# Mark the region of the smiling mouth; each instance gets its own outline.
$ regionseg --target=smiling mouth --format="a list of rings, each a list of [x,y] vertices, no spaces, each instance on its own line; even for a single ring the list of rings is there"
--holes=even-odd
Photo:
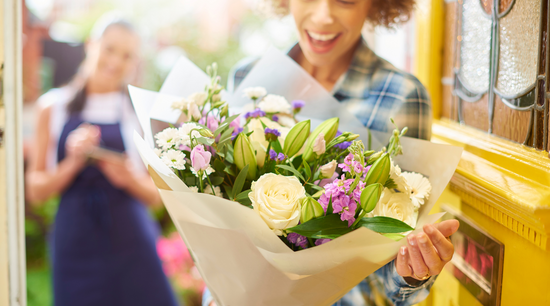
[[[311,46],[313,50],[317,53],[324,53],[330,51],[334,46],[336,42],[341,35],[341,33],[324,34],[312,32],[305,30],[306,33]]]

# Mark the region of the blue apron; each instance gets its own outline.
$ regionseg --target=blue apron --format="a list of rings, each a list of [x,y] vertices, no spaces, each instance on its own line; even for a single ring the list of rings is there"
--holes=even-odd
[[[156,251],[156,241],[158,230],[144,205],[128,194],[112,185],[97,167],[89,165],[78,175],[62,196],[54,223],[52,256],[53,262],[54,306],[111,306],[135,306],[144,305],[173,306],[177,304],[168,280],[163,272],[161,263]],[[124,146],[119,123],[113,124],[96,124],[101,130],[101,146],[123,153]],[[66,123],[59,140],[57,161],[62,161],[65,156],[65,145],[68,134],[84,122],[79,115],[72,115]]]

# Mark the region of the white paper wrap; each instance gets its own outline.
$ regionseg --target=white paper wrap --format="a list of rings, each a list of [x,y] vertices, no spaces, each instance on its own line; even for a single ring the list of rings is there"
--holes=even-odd
[[[186,95],[200,90],[174,90],[186,83],[180,80],[200,80],[199,74],[190,61],[179,61],[162,88],[172,88],[164,92],[156,93],[133,87],[130,91],[141,124],[145,133],[146,141],[136,133],[134,139],[139,152],[159,190],[164,203],[178,231],[184,240],[194,259],[197,267],[214,298],[220,306],[246,306],[269,305],[277,306],[322,305],[331,305],[367,276],[395,258],[400,246],[407,244],[405,239],[397,242],[365,228],[359,229],[320,246],[294,252],[283,243],[254,211],[237,203],[210,195],[193,193],[152,151],[151,114],[155,114],[156,119],[168,121],[174,117],[167,112],[164,116],[162,103],[155,103],[169,96],[174,97]],[[271,93],[284,95],[289,101],[298,99],[307,101],[301,116],[315,119],[318,123],[337,114],[341,118],[340,130],[358,132],[367,144],[368,132],[354,116],[339,106],[337,101],[289,58],[279,52],[271,50],[257,65],[239,87],[263,86]],[[396,157],[395,161],[403,169],[425,174],[433,186],[429,201],[420,209],[416,232],[420,231],[424,224],[435,222],[442,214],[428,214],[452,177],[462,152],[461,148],[408,138],[402,138],[404,155]],[[390,137],[385,134],[372,132],[373,149],[380,148]],[[243,106],[242,91],[226,97],[230,105]],[[294,89],[286,88],[283,84],[293,83]],[[281,71],[273,69],[273,63],[280,67]],[[200,87],[198,83],[194,81],[193,86]]]

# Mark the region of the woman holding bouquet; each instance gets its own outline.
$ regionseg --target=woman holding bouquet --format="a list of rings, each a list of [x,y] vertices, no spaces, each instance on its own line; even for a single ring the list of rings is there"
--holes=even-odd
[[[382,131],[391,131],[390,118],[394,119],[399,127],[408,127],[407,136],[430,140],[431,132],[431,103],[424,86],[413,76],[397,69],[370,50],[361,34],[364,23],[369,22],[375,26],[390,27],[409,18],[414,5],[414,0],[266,0],[281,15],[292,14],[298,31],[299,41],[287,54],[297,63],[358,117],[367,128]],[[427,296],[434,281],[445,265],[452,257],[454,249],[448,237],[458,229],[458,222],[453,220],[424,226],[424,233],[408,236],[408,245],[400,249],[397,258],[368,277],[339,301],[334,306],[393,305],[410,305],[420,302]],[[229,91],[234,91],[254,65],[256,60],[243,60],[233,71],[228,87]],[[203,302],[205,306],[213,303],[207,291]]]
[[[42,201],[56,194],[61,195],[51,240],[55,305],[106,305],[159,305],[174,306],[176,302],[156,252],[156,237],[158,232],[144,204],[155,205],[160,203],[158,192],[143,166],[132,141],[132,135],[139,125],[125,89],[126,80],[135,71],[139,46],[139,37],[131,25],[125,21],[107,16],[102,19],[94,28],[91,39],[87,46],[87,56],[76,78],[66,87],[51,90],[40,98],[35,146],[27,175],[27,195],[32,202]]]

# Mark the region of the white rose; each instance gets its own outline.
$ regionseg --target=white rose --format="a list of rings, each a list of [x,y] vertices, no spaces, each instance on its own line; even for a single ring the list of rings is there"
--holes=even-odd
[[[265,138],[265,130],[263,127],[262,122],[269,128],[273,129],[277,129],[281,134],[278,139],[281,144],[284,144],[285,139],[290,129],[284,127],[273,121],[266,118],[255,119],[250,120],[248,124],[249,131],[253,131],[249,138],[253,147],[256,151],[256,157],[258,166],[262,167],[264,164],[268,142]]]
[[[262,101],[257,105],[261,110],[267,113],[291,113],[291,106],[285,98],[281,96],[275,95],[270,94],[263,98]]]
[[[267,94],[267,92],[265,88],[261,87],[251,87],[243,90],[245,96],[253,100],[255,100]]]
[[[256,181],[252,183],[251,190],[249,197],[252,203],[253,208],[273,231],[279,236],[283,235],[285,229],[295,226],[299,223],[301,211],[301,201],[305,196],[305,190],[299,180],[295,177],[278,175],[272,173],[268,173],[263,175]]]
[[[416,227],[417,216],[418,214],[408,194],[400,193],[395,193],[390,190],[386,188],[383,192],[382,196],[379,202],[371,214],[373,216],[381,216],[390,217],[402,221],[406,223],[410,226],[414,228]]]
[[[207,95],[205,92],[198,92],[190,95],[187,99],[189,101],[194,103],[199,106],[205,105],[204,104],[208,96]]]

